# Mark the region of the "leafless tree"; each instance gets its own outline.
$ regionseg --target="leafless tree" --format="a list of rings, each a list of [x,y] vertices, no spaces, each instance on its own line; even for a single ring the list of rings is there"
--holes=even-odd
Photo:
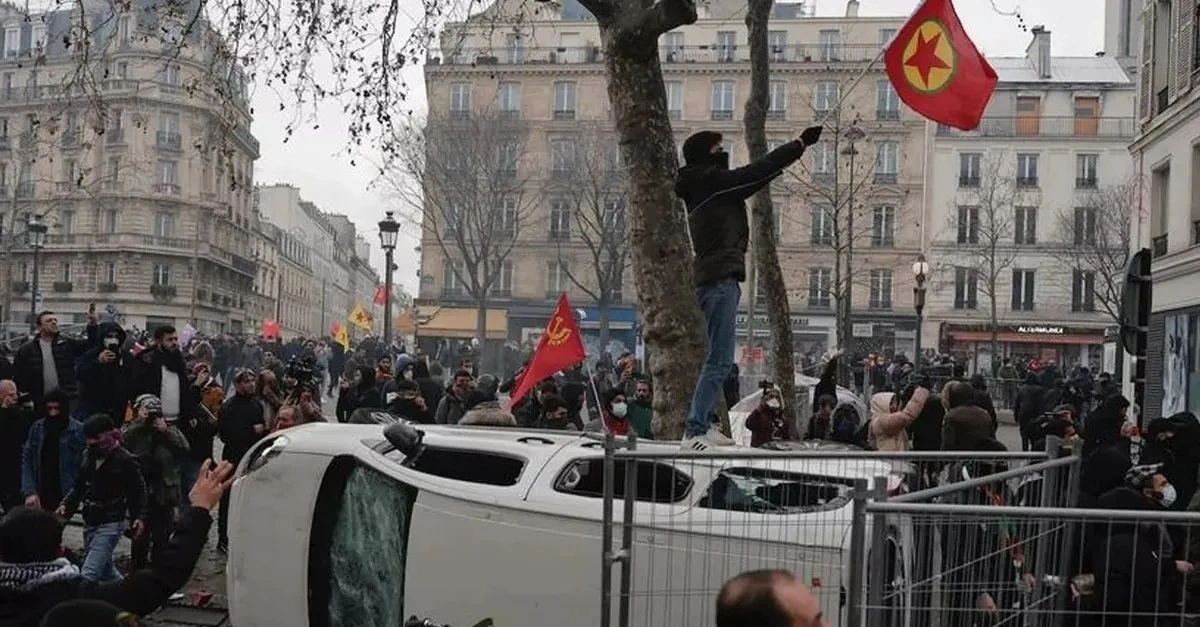
[[[598,125],[582,124],[576,132],[557,136],[551,143],[551,158],[554,163],[545,193],[550,197],[551,237],[556,243],[558,257],[570,281],[595,302],[599,311],[600,347],[609,344],[611,307],[622,297],[622,287],[630,262],[627,212],[626,179],[620,163],[618,145],[614,134]],[[578,271],[581,266],[587,269],[586,273]]]
[[[796,399],[794,344],[787,287],[785,283],[775,238],[775,210],[769,185],[754,194],[752,201],[752,237],[754,257],[752,261],[759,280],[752,282],[754,290],[761,286],[765,293],[773,349],[771,353],[773,375],[785,399]],[[748,0],[748,9],[745,20],[748,28],[748,43],[750,54],[750,93],[745,105],[744,127],[750,160],[761,159],[767,152],[766,118],[770,102],[770,51],[768,45],[768,26],[773,0]],[[785,418],[791,422],[797,421],[797,409],[794,402],[784,403]]]
[[[989,156],[981,159],[978,177],[963,182],[960,201],[949,208],[945,228],[953,243],[951,261],[934,266],[934,273],[943,284],[962,285],[964,306],[974,308],[973,290],[987,298],[989,327],[991,335],[991,356],[999,356],[998,336],[1000,319],[1000,303],[1009,284],[1005,277],[1015,264],[1017,250],[1014,243],[1016,234],[1015,209],[1018,190],[1016,179],[1003,167],[999,157]]]
[[[1137,186],[1132,181],[1120,184],[1098,188],[1080,197],[1075,207],[1061,209],[1056,217],[1051,256],[1080,276],[1081,293],[1074,295],[1081,301],[1075,304],[1090,310],[1094,305],[1111,318],[1114,324],[1120,324],[1122,292],[1130,258],[1132,213],[1136,210]]]
[[[900,179],[899,164],[903,162],[902,141],[908,132],[895,118],[877,119],[876,102],[873,80],[870,87],[855,78],[843,81],[822,81],[814,84],[809,103],[816,123],[824,122],[825,131],[820,142],[808,149],[799,167],[790,168],[782,182],[783,189],[806,200],[807,213],[796,220],[811,234],[810,243],[819,250],[830,249],[833,254],[832,276],[827,291],[837,307],[837,344],[850,351],[852,308],[854,289],[869,289],[872,265],[862,261],[864,247],[889,248],[895,245],[894,232],[905,218],[903,214],[909,191]],[[875,224],[875,209],[885,207],[890,211],[891,226]]]
[[[432,237],[456,281],[472,300],[477,310],[477,337],[486,338],[486,312],[492,292],[497,288],[510,256],[541,199],[531,165],[522,163],[529,131],[525,123],[491,111],[478,111],[465,115],[434,115],[405,129],[406,150],[396,162],[396,169],[387,180],[397,194],[412,206],[426,233]]]

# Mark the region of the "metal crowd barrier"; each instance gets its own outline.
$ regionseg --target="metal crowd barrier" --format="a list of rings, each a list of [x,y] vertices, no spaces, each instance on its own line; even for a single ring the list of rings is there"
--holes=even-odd
[[[653,446],[638,450],[636,439],[605,439],[603,519],[602,625],[613,626],[713,625],[715,598],[724,581],[747,570],[784,569],[798,573],[816,596],[830,625],[850,625],[849,601],[853,590],[862,591],[865,560],[854,558],[855,530],[863,534],[857,545],[860,552],[872,537],[854,521],[865,520],[864,505],[889,495],[896,497],[944,486],[963,463],[1035,467],[1048,461],[1047,452],[886,452],[810,449],[782,451],[742,448],[700,453]],[[892,536],[884,541],[893,545],[906,539]],[[866,598],[858,594],[860,609]]]

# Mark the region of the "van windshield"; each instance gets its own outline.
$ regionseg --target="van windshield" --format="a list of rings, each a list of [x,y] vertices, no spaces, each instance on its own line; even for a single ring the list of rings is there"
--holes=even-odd
[[[768,513],[787,514],[805,511],[839,508],[849,502],[851,482],[845,479],[772,470],[742,467],[724,469],[717,476],[698,506],[711,509],[755,513]]]

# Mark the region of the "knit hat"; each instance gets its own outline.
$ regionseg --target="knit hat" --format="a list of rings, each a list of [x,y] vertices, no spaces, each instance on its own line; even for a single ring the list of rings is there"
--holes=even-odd
[[[163,412],[161,399],[157,396],[152,394],[142,394],[135,399],[134,406],[138,412],[145,411],[150,418],[162,417]]]
[[[1158,474],[1162,474],[1162,464],[1147,464],[1134,466],[1127,471],[1124,478],[1125,483],[1130,486],[1139,489],[1146,487],[1149,483],[1154,475]]]

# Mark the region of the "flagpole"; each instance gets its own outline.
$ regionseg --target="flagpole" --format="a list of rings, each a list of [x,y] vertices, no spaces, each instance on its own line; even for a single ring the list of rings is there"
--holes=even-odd
[[[600,414],[602,428],[602,432],[606,431],[603,420],[603,413],[602,400],[595,383],[595,379],[588,364],[586,352],[585,357],[582,363],[582,367],[587,378],[589,385],[592,390],[596,405],[597,410]],[[586,401],[583,406],[586,408]]]

